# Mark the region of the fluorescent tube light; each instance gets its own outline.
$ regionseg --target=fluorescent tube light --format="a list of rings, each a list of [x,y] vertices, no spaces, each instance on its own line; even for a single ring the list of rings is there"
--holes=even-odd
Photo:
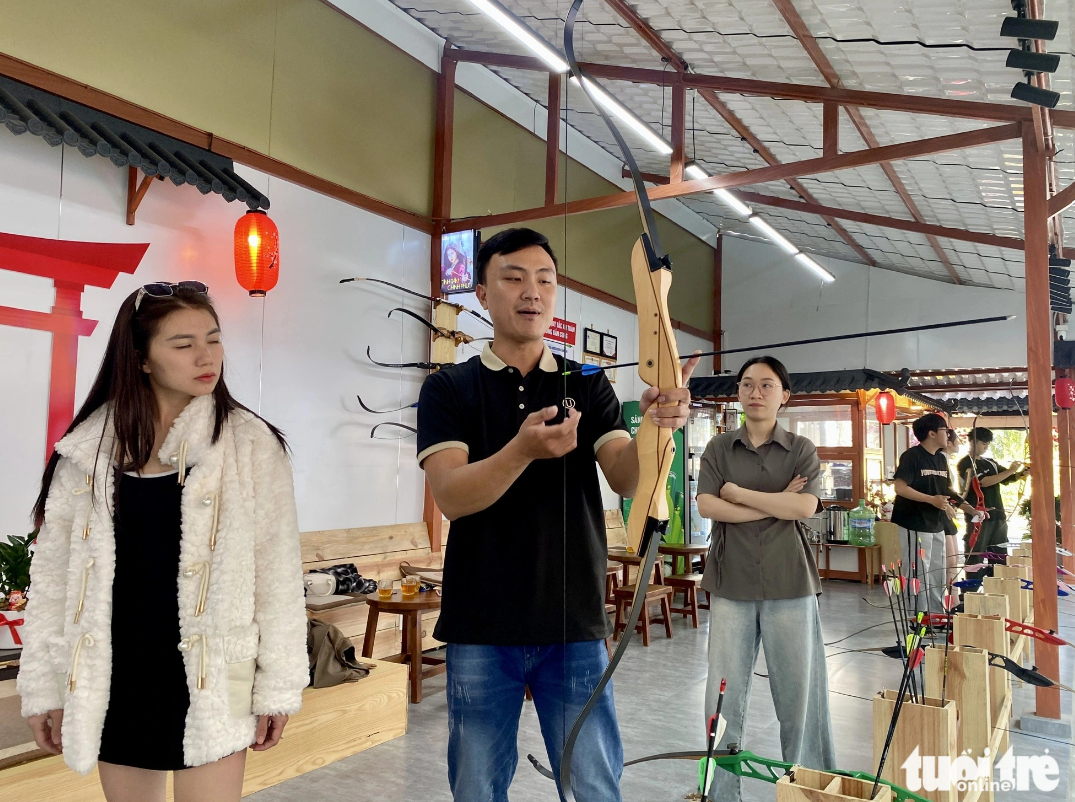
[[[736,213],[745,218],[749,218],[752,214],[752,209],[744,204],[737,198],[725,189],[713,190],[713,194],[723,201],[726,205],[730,206]],[[696,163],[692,161],[685,166],[685,174],[692,179],[698,179],[709,177],[708,173]]]
[[[835,277],[828,271],[810,257],[805,254],[800,252],[795,255],[795,259],[818,275],[824,282],[831,282],[835,281]]]
[[[778,245],[788,253],[794,255],[798,253],[798,248],[789,241],[767,223],[756,215],[749,218],[749,222],[759,229],[765,236]]]
[[[489,16],[503,28],[521,42],[536,55],[552,68],[556,73],[567,73],[570,68],[566,61],[553,49],[510,12],[499,4],[490,0],[469,0],[473,5]]]
[[[684,171],[687,176],[692,179],[699,179],[707,177],[709,174],[702,168],[694,162],[690,162],[685,166]]]
[[[717,189],[713,193],[740,215],[744,217],[748,218],[753,214],[752,209],[744,204],[730,192],[724,189]]]
[[[664,155],[671,154],[673,149],[669,143],[659,136],[641,119],[609,95],[592,81],[587,80],[585,88],[605,109],[629,127],[655,150]],[[577,85],[580,85],[576,78],[572,76],[571,81]]]

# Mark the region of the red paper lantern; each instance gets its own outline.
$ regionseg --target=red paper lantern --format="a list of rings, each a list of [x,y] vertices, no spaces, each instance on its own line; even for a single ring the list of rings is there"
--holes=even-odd
[[[279,276],[279,233],[277,227],[263,210],[251,210],[237,221],[234,233],[234,249],[236,278],[241,286],[248,291],[251,297],[264,297],[268,291],[276,286]]]
[[[1075,381],[1069,378],[1059,378],[1055,380],[1054,391],[1054,395],[1057,407],[1063,409],[1071,409],[1075,404]]]
[[[880,392],[875,398],[874,403],[876,420],[883,425],[892,423],[895,419],[896,415],[896,404],[894,395],[889,392]]]

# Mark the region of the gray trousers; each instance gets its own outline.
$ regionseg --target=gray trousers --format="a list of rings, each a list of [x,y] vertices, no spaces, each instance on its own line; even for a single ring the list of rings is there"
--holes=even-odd
[[[903,575],[909,580],[917,574],[920,581],[920,591],[917,598],[917,611],[944,614],[943,600],[946,572],[946,548],[944,531],[936,532],[918,532],[898,527],[903,565]],[[912,609],[907,612],[914,612],[913,601]]]
[[[836,768],[836,762],[829,710],[826,660],[816,596],[776,600],[742,601],[723,599],[714,595],[711,599],[707,688],[705,701],[706,719],[715,711],[721,678],[728,681],[722,712],[728,726],[718,748],[734,742],[744,749],[743,731],[755,666],[760,647],[764,646],[770,689],[779,723],[782,760],[821,770]],[[711,787],[710,798],[722,802],[738,802],[741,798],[741,778],[719,769]]]

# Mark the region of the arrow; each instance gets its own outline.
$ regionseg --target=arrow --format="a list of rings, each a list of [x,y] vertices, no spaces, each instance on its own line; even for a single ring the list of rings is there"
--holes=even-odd
[[[774,343],[763,345],[711,351],[680,356],[681,360],[696,357],[711,356],[763,350],[834,341],[899,334],[1004,321],[1013,319],[1015,315],[1008,315],[907,327],[871,332],[864,332]],[[636,366],[640,363],[636,361],[605,366],[585,364],[574,370],[564,371],[564,375],[578,372],[584,375],[590,375],[606,370]]]

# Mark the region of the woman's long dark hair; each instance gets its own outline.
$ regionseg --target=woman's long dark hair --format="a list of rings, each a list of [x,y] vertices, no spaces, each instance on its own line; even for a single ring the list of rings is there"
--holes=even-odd
[[[173,286],[174,295],[161,297],[145,295],[139,308],[135,309],[137,291],[128,296],[121,305],[111,332],[101,366],[85,401],[65,433],[70,433],[104,405],[109,404],[116,440],[115,453],[107,456],[117,462],[121,471],[139,471],[151,458],[160,411],[147,374],[141,369],[148,354],[148,343],[157,333],[163,320],[173,312],[183,309],[193,309],[208,312],[219,325],[219,318],[207,294]],[[225,385],[223,363],[220,376],[213,391],[216,417],[211,442],[216,443],[230,412],[241,409],[255,414],[232,396]],[[47,463],[33,513],[35,527],[40,527],[44,519],[46,502],[60,456],[54,449]],[[288,445],[281,431],[262,419],[286,451]]]

